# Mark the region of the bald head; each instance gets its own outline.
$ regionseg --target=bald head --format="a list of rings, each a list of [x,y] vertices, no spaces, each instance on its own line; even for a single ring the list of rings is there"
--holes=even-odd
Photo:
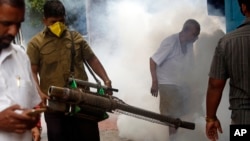
[[[186,44],[195,42],[197,40],[200,33],[200,25],[196,20],[192,19],[187,19],[189,20],[186,20],[180,33],[180,40],[181,44],[185,46]]]
[[[196,20],[192,19],[187,19],[189,20],[186,20],[183,26],[182,31],[187,32],[185,31],[196,30],[199,34],[200,30],[200,25]]]

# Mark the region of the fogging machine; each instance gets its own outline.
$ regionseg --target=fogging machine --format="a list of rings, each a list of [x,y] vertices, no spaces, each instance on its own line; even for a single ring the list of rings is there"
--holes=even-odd
[[[79,88],[75,89],[68,88],[64,87],[50,86],[48,93],[50,98],[47,103],[47,111],[56,111],[63,112],[67,114],[74,114],[74,116],[82,117],[91,119],[96,118],[95,120],[100,121],[99,117],[104,115],[102,114],[106,112],[112,113],[116,112],[137,118],[156,123],[172,127],[179,128],[179,127],[188,129],[193,130],[195,129],[195,124],[190,122],[184,121],[178,118],[174,118],[169,116],[163,115],[136,107],[130,105],[126,103],[120,99],[114,96],[108,95],[107,94],[101,95],[94,92],[84,90]],[[78,85],[82,85],[98,89],[101,88],[105,90],[119,91],[117,89],[109,88],[108,87],[86,81],[75,79]],[[76,106],[80,109],[86,109],[82,112],[77,113],[75,108]],[[71,81],[73,80],[68,80]]]

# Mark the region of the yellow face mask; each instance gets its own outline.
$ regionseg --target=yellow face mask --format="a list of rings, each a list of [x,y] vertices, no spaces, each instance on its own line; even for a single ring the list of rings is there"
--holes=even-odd
[[[57,22],[55,23],[52,25],[51,25],[48,27],[52,33],[59,37],[60,37],[66,28],[66,25],[63,23],[61,22]]]

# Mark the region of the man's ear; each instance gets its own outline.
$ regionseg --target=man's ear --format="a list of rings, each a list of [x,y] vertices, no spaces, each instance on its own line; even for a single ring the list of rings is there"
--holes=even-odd
[[[48,24],[47,20],[44,16],[42,20],[43,22],[43,24],[47,26]]]
[[[245,3],[244,5],[242,2],[241,6],[241,10],[243,15],[245,16],[247,12],[247,8]]]

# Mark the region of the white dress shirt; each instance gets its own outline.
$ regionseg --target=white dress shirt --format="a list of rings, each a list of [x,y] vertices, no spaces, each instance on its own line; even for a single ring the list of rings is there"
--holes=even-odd
[[[31,109],[40,103],[41,101],[40,97],[36,88],[36,85],[32,75],[31,67],[29,59],[24,50],[18,45],[12,44],[7,48],[2,50],[0,54],[0,111],[1,111],[10,106],[16,104],[20,105],[23,108],[27,108]],[[32,141],[31,131],[27,131],[23,134],[18,134],[14,133],[4,132],[0,130],[0,141]]]

